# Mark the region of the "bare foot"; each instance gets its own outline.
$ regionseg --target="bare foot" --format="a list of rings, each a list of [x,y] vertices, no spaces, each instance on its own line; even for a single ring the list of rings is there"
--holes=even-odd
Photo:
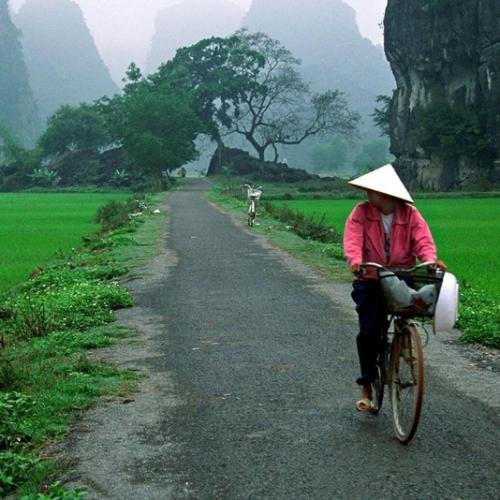
[[[369,412],[373,409],[372,398],[371,384],[362,385],[361,398],[356,404],[356,410],[363,412]]]

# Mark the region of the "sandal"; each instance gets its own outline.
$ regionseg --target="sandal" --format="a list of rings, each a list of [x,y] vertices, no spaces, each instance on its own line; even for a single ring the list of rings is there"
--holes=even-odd
[[[357,411],[362,412],[370,412],[374,409],[373,403],[371,399],[366,398],[364,399],[358,400],[356,403],[356,407]]]

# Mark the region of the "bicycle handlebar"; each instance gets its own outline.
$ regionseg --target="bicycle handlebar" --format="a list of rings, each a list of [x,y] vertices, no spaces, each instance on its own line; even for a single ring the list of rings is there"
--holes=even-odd
[[[361,263],[360,266],[362,268],[372,267],[377,269],[384,270],[392,272],[396,271],[401,272],[405,272],[410,273],[415,271],[418,269],[425,267],[436,267],[435,261],[427,261],[416,265],[410,268],[388,268],[384,266],[374,262],[369,262]]]

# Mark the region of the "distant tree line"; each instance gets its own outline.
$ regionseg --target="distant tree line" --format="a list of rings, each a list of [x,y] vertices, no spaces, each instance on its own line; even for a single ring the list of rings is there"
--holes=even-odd
[[[311,137],[347,138],[355,134],[359,116],[349,110],[342,93],[333,90],[319,94],[314,93],[298,72],[299,61],[279,42],[262,33],[252,33],[242,30],[227,38],[213,37],[179,50],[174,58],[161,66],[156,73],[144,77],[136,65],[131,64],[127,72],[122,93],[111,97],[105,97],[94,103],[77,106],[62,106],[48,120],[46,129],[33,150],[23,150],[7,132],[0,132],[0,181],[5,189],[18,189],[31,185],[104,184],[117,186],[144,183],[160,187],[169,182],[170,174],[198,156],[194,140],[202,134],[210,137],[220,148],[224,148],[227,137],[242,136],[262,161],[271,150],[273,161],[279,161],[279,146],[296,145]]]

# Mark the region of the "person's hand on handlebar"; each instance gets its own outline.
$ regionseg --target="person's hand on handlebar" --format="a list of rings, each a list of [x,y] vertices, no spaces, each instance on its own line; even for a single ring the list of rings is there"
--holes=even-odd
[[[436,267],[442,271],[444,272],[447,271],[447,267],[443,261],[439,259],[438,258],[435,262]]]
[[[356,275],[361,273],[361,264],[359,263],[355,263],[350,266],[350,268],[352,273]]]

